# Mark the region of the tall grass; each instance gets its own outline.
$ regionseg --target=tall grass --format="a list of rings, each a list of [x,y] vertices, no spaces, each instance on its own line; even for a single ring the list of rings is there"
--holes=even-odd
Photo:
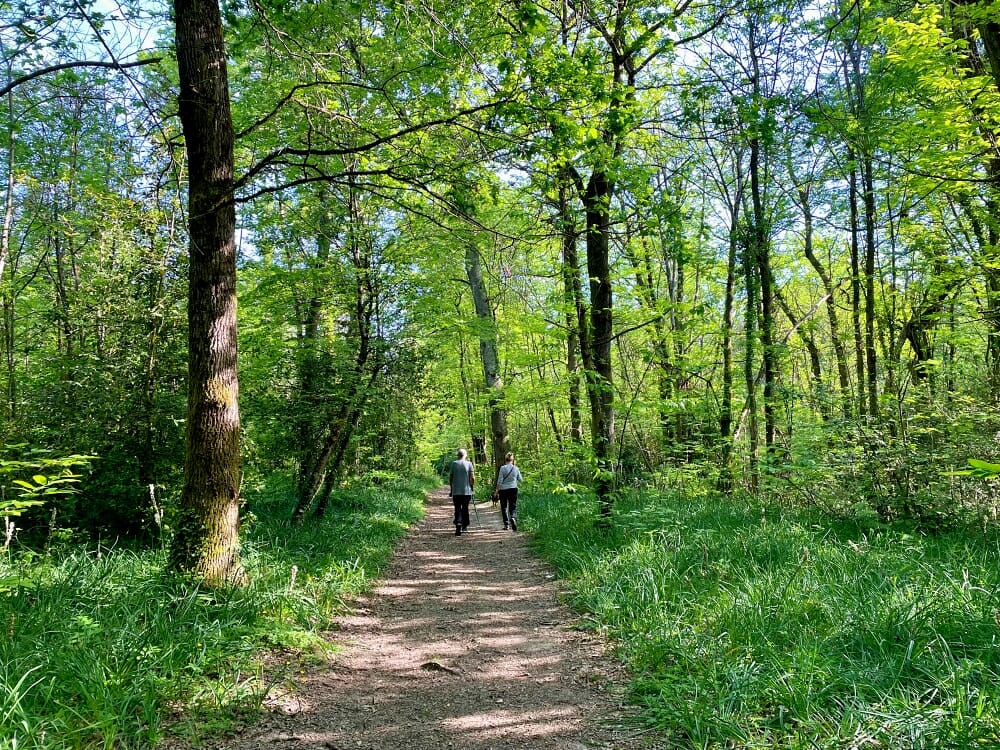
[[[727,498],[634,492],[617,501],[613,523],[604,529],[595,523],[593,499],[570,495],[528,496],[522,499],[522,518],[541,551],[558,566],[571,585],[574,604],[614,640],[634,674],[632,698],[641,708],[641,721],[663,732],[674,746],[688,748],[976,748],[1000,746],[1000,547],[995,536],[959,533],[923,536],[895,528],[838,523],[809,513],[764,511],[760,506]]]
[[[260,660],[266,648],[278,646],[294,661],[325,645],[319,635],[351,595],[365,589],[389,559],[394,543],[421,513],[422,488],[416,484],[357,490],[345,495],[323,521],[293,528],[287,521],[292,493],[288,484],[272,486],[253,499],[243,554],[253,582],[247,589],[212,592],[165,575],[163,551],[80,550],[60,556],[13,555],[0,560],[0,749],[149,748],[162,733],[165,722],[177,724],[178,717],[195,717],[201,722],[223,727],[245,709],[257,707],[267,688]]]

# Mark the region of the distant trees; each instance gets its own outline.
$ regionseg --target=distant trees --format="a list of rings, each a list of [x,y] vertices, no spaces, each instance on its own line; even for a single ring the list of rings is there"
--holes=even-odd
[[[831,430],[853,423],[875,469],[879,460],[870,435],[900,435],[905,429],[906,384],[929,386],[941,362],[959,363],[954,344],[943,361],[935,353],[944,315],[956,309],[964,278],[936,248],[939,238],[916,228],[950,221],[934,205],[917,202],[928,161],[882,123],[911,115],[893,96],[893,86],[908,86],[901,64],[874,43],[877,34],[892,45],[887,9],[830,6],[828,19],[814,19],[789,2],[776,19],[772,7],[652,8],[635,3],[613,7],[523,5],[496,34],[474,39],[480,56],[508,51],[493,76],[480,68],[427,66],[411,78],[388,59],[382,36],[344,27],[345,53],[326,78],[303,82],[293,63],[287,72],[288,99],[243,128],[243,135],[273,144],[236,184],[248,196],[313,182],[351,183],[350,197],[335,200],[350,215],[374,192],[416,191],[432,198],[417,210],[464,213],[450,191],[457,174],[444,165],[464,164],[476,150],[502,168],[524,169],[531,179],[512,190],[537,190],[556,217],[557,245],[534,236],[559,281],[557,333],[565,348],[566,435],[547,395],[542,408],[556,446],[585,428],[575,385],[579,367],[590,403],[592,478],[605,517],[632,452],[645,468],[719,454],[726,487],[740,473],[732,459],[741,453],[747,485],[758,489],[761,460],[770,474],[797,460],[796,433],[815,416]],[[298,516],[323,505],[342,467],[381,370],[363,310],[375,294],[354,234],[347,233],[336,256],[355,258],[356,302],[344,308],[354,364],[346,369],[316,324],[326,291],[300,301],[299,404],[295,434],[314,436],[300,443]],[[518,368],[504,375],[504,361],[523,361],[527,371],[543,373],[500,334],[510,315],[554,317],[492,289],[480,249],[455,233],[465,247],[470,323],[480,348],[494,453],[518,438],[505,420],[518,401],[502,383],[518,382]],[[977,197],[957,189],[950,192],[981,249],[991,244]],[[347,112],[364,128],[342,128],[338,118],[287,119],[288,112]],[[314,374],[321,371],[342,377],[332,412]],[[384,87],[391,74],[422,90],[420,122],[413,119],[413,87]],[[656,414],[659,458],[644,443],[646,414]],[[627,393],[625,423],[633,432],[616,432],[614,403]],[[649,380],[633,358],[647,346],[657,376]],[[471,64],[455,35],[439,51]],[[705,321],[714,318],[723,335],[713,357]],[[318,240],[317,269],[332,261],[329,237]],[[989,23],[973,14],[967,25],[989,43]],[[461,123],[450,143],[420,134],[447,130]],[[370,236],[377,246],[381,232],[405,226],[392,217]],[[320,106],[324,92],[336,92],[338,107]],[[951,81],[972,80],[955,61]],[[475,424],[473,401],[457,399]],[[725,238],[712,262],[712,237]],[[278,44],[280,36],[264,31],[266,46]],[[411,19],[413,34],[426,31],[420,19]],[[973,117],[991,107],[980,96]],[[744,376],[738,386],[733,376],[738,358]],[[418,201],[401,199],[402,210],[418,208]],[[682,61],[672,55],[678,45],[689,49]],[[334,13],[323,21],[335,27],[344,20]],[[449,76],[463,85],[447,94]]]
[[[154,505],[165,506],[159,492],[179,474],[175,407],[182,403],[183,343],[178,326],[183,310],[177,267],[179,254],[170,239],[180,215],[163,140],[153,137],[140,154],[134,146],[145,137],[127,113],[136,105],[136,89],[121,85],[124,76],[151,76],[158,58],[133,61],[81,60],[74,56],[83,39],[93,38],[85,6],[38,5],[39,12],[11,11],[0,48],[6,74],[0,120],[2,139],[3,230],[0,234],[0,368],[2,429],[9,456],[25,442],[35,449],[99,455],[78,495],[61,498],[44,515],[30,514],[20,521],[29,533],[53,523],[87,529],[96,537],[147,536],[156,532]],[[164,182],[155,178],[159,169],[169,175]]]
[[[161,520],[172,534],[172,564],[214,583],[239,581],[239,509],[244,476],[290,470],[298,481],[289,511],[302,521],[323,512],[349,475],[432,463],[466,442],[496,463],[508,447],[560,482],[592,485],[605,520],[623,483],[697,474],[726,489],[800,494],[812,480],[890,520],[902,512],[923,519],[962,505],[962,485],[943,486],[937,466],[992,456],[1000,344],[996,173],[998,19],[989,3],[957,2],[945,6],[730,4],[477,3],[403,9],[376,4],[224,7],[211,0],[179,0],[175,6],[177,67],[105,60],[77,66],[58,24],[73,15],[75,33],[93,41],[112,18],[52,4],[48,16],[11,18],[3,49],[0,268],[0,409],[7,439],[98,455],[92,479],[103,491],[59,502],[60,521],[102,534],[150,535]],[[142,76],[142,85],[116,90],[111,75]],[[186,480],[179,486],[181,424],[186,432]]]

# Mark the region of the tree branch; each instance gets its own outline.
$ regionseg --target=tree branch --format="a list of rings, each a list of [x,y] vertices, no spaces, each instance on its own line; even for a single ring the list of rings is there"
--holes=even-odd
[[[163,58],[152,58],[128,63],[97,61],[76,61],[58,64],[37,70],[15,79],[0,89],[0,97],[5,96],[17,87],[34,79],[40,77],[63,70],[82,67],[109,68],[116,70],[122,70],[143,65],[158,63]]]
[[[246,172],[234,185],[237,190],[247,184],[256,176],[272,165],[281,163],[282,159],[287,156],[307,158],[312,157],[329,157],[355,155],[367,152],[407,135],[437,126],[455,123],[464,117],[502,105],[503,101],[493,101],[477,106],[464,109],[445,117],[437,118],[405,127],[393,133],[375,138],[369,142],[354,146],[347,146],[335,148],[301,148],[285,147],[275,150],[263,157]]]

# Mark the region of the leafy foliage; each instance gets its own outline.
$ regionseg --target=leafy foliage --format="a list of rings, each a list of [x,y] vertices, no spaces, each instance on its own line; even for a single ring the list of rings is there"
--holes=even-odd
[[[53,498],[79,492],[75,486],[81,477],[72,470],[79,467],[89,467],[93,456],[74,455],[62,457],[51,457],[44,451],[27,451],[27,457],[22,459],[0,459],[0,517],[15,518],[23,514],[27,509],[43,505]],[[7,446],[8,451],[24,448],[24,446]],[[36,473],[44,470],[48,474]]]

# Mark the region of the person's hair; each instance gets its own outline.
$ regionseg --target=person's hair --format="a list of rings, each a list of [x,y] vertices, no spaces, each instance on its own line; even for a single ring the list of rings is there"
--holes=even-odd
[[[508,452],[505,456],[505,461],[508,462],[513,462],[514,458],[514,454],[512,452]]]
[[[458,449],[458,455],[460,459],[465,459],[467,456],[467,451],[464,449]]]

